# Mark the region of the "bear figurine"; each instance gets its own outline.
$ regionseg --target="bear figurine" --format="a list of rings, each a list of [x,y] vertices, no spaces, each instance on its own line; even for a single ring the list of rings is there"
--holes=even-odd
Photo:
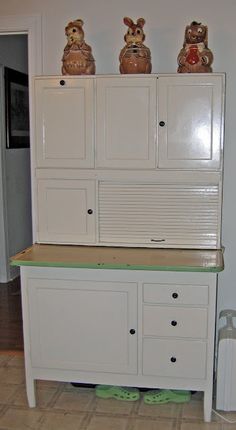
[[[177,73],[207,73],[212,72],[213,55],[211,51],[208,47],[208,31],[207,26],[201,24],[195,21],[186,27],[185,32],[185,37],[183,47],[180,51],[177,59],[178,63]]]
[[[145,35],[143,31],[143,27],[146,21],[142,18],[138,18],[136,25],[131,18],[125,17],[123,18],[124,24],[128,26],[128,30],[124,37],[126,44],[121,51],[119,56],[120,66],[120,74],[128,74],[151,73],[152,66],[151,61],[151,53],[148,47],[146,47],[143,43],[145,39]]]
[[[62,75],[91,75],[95,74],[95,61],[93,56],[91,47],[85,43],[84,39],[83,22],[81,19],[77,19],[77,20],[69,22],[65,29],[65,33],[67,37],[67,43],[64,49],[64,53],[62,59]]]

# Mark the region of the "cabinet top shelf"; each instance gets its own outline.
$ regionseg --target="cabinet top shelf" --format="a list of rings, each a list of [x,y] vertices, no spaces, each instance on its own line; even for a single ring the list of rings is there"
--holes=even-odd
[[[210,250],[162,249],[138,248],[104,247],[81,246],[55,245],[36,244],[11,257],[11,265],[16,266],[60,267],[74,268],[109,269],[143,270],[164,271],[203,272],[221,272],[224,268],[223,254],[222,250]]]
[[[71,80],[76,79],[86,79],[109,78],[114,78],[118,77],[122,79],[137,78],[148,78],[152,77],[156,78],[161,77],[171,77],[178,76],[180,79],[188,77],[195,76],[200,80],[202,76],[209,76],[209,78],[213,76],[218,76],[225,77],[226,73],[224,72],[202,73],[181,74],[176,72],[171,73],[167,72],[168,73],[161,73],[139,74],[128,74],[110,73],[106,74],[84,75],[38,75],[34,76],[34,79],[50,79],[48,78],[57,79]]]

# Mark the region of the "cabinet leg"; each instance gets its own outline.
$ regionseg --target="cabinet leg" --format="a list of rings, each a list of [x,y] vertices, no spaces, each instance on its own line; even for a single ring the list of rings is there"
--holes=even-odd
[[[26,376],[26,390],[28,402],[29,407],[33,408],[34,407],[36,406],[36,393],[35,380],[31,378]]]
[[[212,389],[208,390],[207,389],[204,393],[204,421],[207,422],[211,422],[212,406]]]

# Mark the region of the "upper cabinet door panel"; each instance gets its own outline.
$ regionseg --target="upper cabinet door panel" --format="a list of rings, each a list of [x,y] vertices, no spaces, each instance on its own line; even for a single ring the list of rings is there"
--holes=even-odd
[[[96,229],[95,222],[96,211],[95,202],[95,185],[94,181],[51,179],[40,179],[38,182],[38,242],[53,243],[86,244],[95,242],[95,233]]]
[[[35,80],[36,102],[36,115],[35,119],[36,123],[36,145],[37,167],[79,167],[83,168],[93,167],[94,163],[94,149],[93,140],[94,116],[93,87],[94,83],[92,79],[71,79],[50,78]]]
[[[156,77],[123,77],[101,78],[97,79],[97,157],[96,159],[97,167],[110,168],[156,168]]]
[[[199,75],[197,76],[186,76],[180,75],[177,77],[160,77],[158,80],[158,99],[159,121],[158,131],[159,159],[158,167],[163,168],[185,168],[208,169],[219,169],[220,167],[222,146],[223,102],[222,90],[223,86],[223,77],[210,75],[205,76]]]

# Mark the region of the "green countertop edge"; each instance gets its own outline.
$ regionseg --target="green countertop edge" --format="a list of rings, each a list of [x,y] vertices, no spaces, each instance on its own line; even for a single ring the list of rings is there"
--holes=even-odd
[[[13,266],[19,266],[19,267],[23,266],[46,267],[54,267],[69,268],[100,269],[135,270],[160,271],[167,271],[190,272],[202,272],[217,273],[223,271],[225,267],[207,267],[181,266],[175,267],[177,266],[147,266],[123,264],[121,265],[115,265],[103,263],[99,264],[100,263],[94,264],[65,263],[47,262],[37,262],[13,260],[9,262]]]

